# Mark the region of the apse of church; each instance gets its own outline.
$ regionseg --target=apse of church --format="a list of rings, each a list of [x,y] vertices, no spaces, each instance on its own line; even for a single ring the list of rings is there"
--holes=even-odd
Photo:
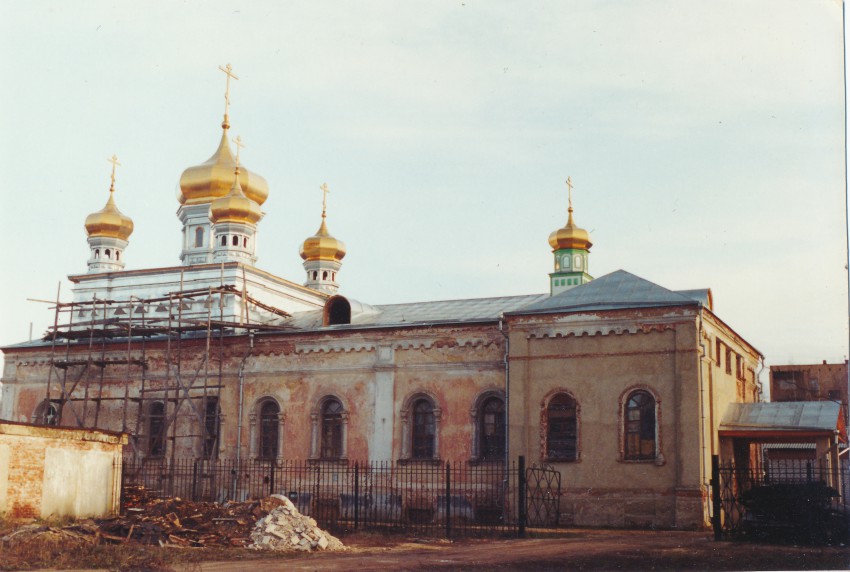
[[[207,161],[185,169],[179,179],[178,216],[183,228],[179,264],[146,269],[132,267],[132,219],[118,210],[115,195],[121,189],[118,159],[113,156],[107,205],[85,219],[89,253],[87,272],[70,276],[73,300],[56,304],[57,324],[40,340],[6,347],[0,417],[17,421],[122,431],[131,435],[126,454],[148,463],[181,458],[225,458],[279,463],[290,458],[330,467],[361,461],[392,461],[404,464],[464,463],[497,465],[521,455],[557,467],[565,484],[560,507],[571,523],[587,525],[701,526],[706,521],[709,456],[718,450],[717,427],[727,404],[757,400],[758,351],[715,315],[711,290],[672,291],[621,269],[593,279],[589,272],[591,236],[575,222],[572,178],[566,179],[566,225],[548,235],[553,264],[548,292],[518,296],[373,305],[346,297],[342,263],[348,247],[329,232],[328,215],[345,217],[328,206],[335,190],[325,183],[315,189],[318,230],[300,245],[304,279],[288,280],[260,269],[259,235],[268,214],[261,209],[272,190],[264,178],[242,164],[249,147],[230,135],[231,82],[240,80],[230,65],[220,67],[225,79],[225,107],[218,147]]]

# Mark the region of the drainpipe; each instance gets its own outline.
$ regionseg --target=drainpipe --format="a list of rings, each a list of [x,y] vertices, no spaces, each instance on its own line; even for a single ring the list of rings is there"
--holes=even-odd
[[[705,459],[705,451],[706,447],[705,442],[705,394],[703,368],[704,362],[706,355],[706,348],[704,344],[703,309],[702,303],[699,307],[699,324],[698,335],[699,345],[701,352],[699,356],[699,366],[698,370],[699,374],[700,410],[700,436],[703,462]],[[713,427],[711,433],[711,454],[714,454]]]
[[[510,420],[510,387],[509,364],[509,353],[510,347],[509,336],[503,329],[503,314],[499,320],[499,331],[505,339],[504,365],[505,371],[505,457],[506,485],[510,457],[509,452]]]

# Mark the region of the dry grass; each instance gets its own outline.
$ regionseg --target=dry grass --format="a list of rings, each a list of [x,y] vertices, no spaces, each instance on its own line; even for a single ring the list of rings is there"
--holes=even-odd
[[[25,533],[13,536],[7,540],[0,540],[0,570],[29,570],[42,568],[77,569],[90,569],[95,568],[126,571],[137,570],[163,571],[170,570],[179,563],[183,569],[188,564],[210,560],[233,560],[256,559],[268,557],[266,553],[236,548],[226,548],[212,547],[200,549],[173,547],[146,546],[132,543],[124,544],[96,543],[94,538],[76,538],[63,533],[60,528],[74,523],[73,519],[56,519],[16,522],[0,517],[0,539],[24,528],[29,530]]]

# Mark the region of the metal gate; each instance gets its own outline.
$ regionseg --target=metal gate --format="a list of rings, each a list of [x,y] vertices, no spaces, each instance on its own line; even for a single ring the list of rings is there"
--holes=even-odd
[[[560,510],[561,480],[560,472],[550,465],[546,464],[536,464],[526,470],[526,510],[528,526],[537,527],[557,527],[559,523]]]
[[[713,526],[717,541],[725,536],[819,544],[847,542],[850,525],[850,504],[848,500],[848,480],[850,476],[850,466],[844,463],[836,467],[826,466],[814,460],[783,460],[779,462],[756,463],[738,466],[731,462],[721,465],[716,454],[713,458],[712,476]]]

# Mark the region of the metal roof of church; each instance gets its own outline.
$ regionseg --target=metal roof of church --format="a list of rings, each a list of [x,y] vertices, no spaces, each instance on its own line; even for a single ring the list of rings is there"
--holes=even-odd
[[[699,303],[710,307],[710,294],[708,289],[674,292],[623,270],[619,270],[554,296],[543,294],[474,299],[469,299],[368,306],[351,299],[352,312],[350,324],[327,326],[334,329],[389,326],[393,325],[487,321],[496,321],[503,314],[519,315],[529,313],[538,313],[694,305]],[[305,330],[322,328],[323,310],[312,310],[296,313],[284,323],[286,327]]]
[[[730,404],[720,426],[720,431],[773,431],[778,430],[801,431],[834,431],[839,428],[840,404],[830,401],[806,401],[802,402],[737,403]]]
[[[355,307],[361,305],[352,300],[352,310],[351,325],[329,326],[333,328],[360,327],[377,327],[395,325],[457,322],[494,321],[499,319],[504,312],[515,310],[547,298],[549,294],[537,294],[502,297],[423,302],[368,306],[361,312],[356,312]],[[314,329],[322,326],[323,310],[316,310],[295,313],[284,325],[300,329]]]
[[[515,314],[536,313],[548,313],[566,311],[624,309],[631,308],[681,306],[700,304],[710,307],[710,295],[708,289],[696,290],[686,290],[678,292],[670,290],[623,270],[619,270],[553,296],[541,300],[511,313]]]

